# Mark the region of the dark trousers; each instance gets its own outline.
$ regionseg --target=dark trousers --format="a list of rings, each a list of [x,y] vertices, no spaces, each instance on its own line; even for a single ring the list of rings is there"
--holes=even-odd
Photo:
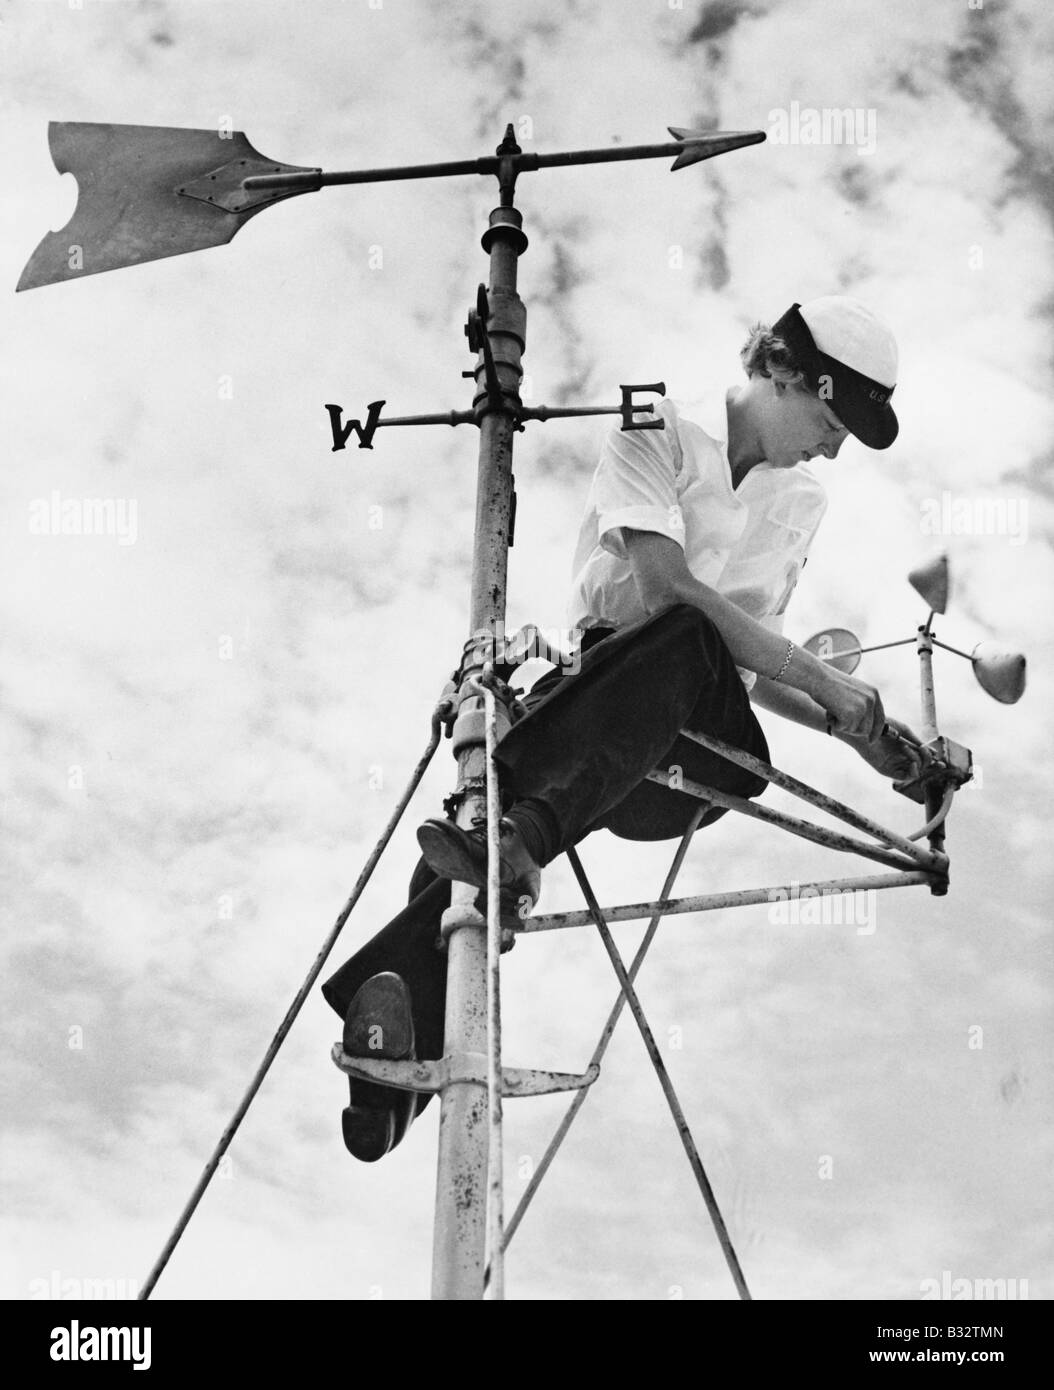
[[[545,801],[562,833],[555,853],[562,853],[599,827],[630,840],[661,840],[681,836],[698,804],[693,796],[643,779],[651,769],[678,765],[685,777],[745,797],[759,796],[767,782],[678,734],[684,728],[711,733],[767,761],[768,747],[734,663],[717,629],[699,609],[678,604],[619,631],[586,643],[578,673],[559,668],[543,675],[523,700],[529,712],[503,736],[497,751],[505,806],[525,797]],[[446,952],[440,948],[440,918],[450,901],[450,881],[436,877],[422,858],[411,879],[408,905],[321,986],[324,997],[342,1018],[357,989],[374,973],[393,970],[404,978],[412,997],[417,1057],[431,1059],[442,1056],[446,986]],[[711,808],[701,823],[706,826],[724,814],[723,808]],[[431,1097],[419,1096],[418,1113]]]

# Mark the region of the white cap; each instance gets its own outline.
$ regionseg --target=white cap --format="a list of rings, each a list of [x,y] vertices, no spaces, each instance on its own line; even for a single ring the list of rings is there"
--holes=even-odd
[[[888,324],[870,308],[852,297],[837,295],[820,297],[801,305],[799,311],[819,350],[873,381],[892,389],[897,382],[898,354],[896,341]]]

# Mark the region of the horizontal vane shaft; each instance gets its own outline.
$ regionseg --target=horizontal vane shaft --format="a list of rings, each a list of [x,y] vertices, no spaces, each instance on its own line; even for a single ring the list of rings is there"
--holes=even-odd
[[[255,175],[245,178],[242,186],[248,190],[274,190],[307,191],[327,186],[454,176],[463,174],[496,175],[505,167],[518,173],[547,168],[663,157],[676,157],[675,169],[732,150],[764,141],[766,137],[763,131],[696,133],[674,142],[544,154],[526,153],[429,164],[346,171],[312,171]]]

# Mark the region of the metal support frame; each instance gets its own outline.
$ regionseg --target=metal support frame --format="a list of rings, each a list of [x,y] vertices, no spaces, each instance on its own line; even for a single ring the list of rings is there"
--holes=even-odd
[[[627,973],[630,981],[634,982],[646,956],[665,910],[661,904],[666,901],[682,865],[693,836],[707,808],[700,803],[681,839],[660,893],[660,905],[653,908],[647,930]],[[588,1094],[587,1089],[581,1089],[575,1096],[554,1136],[534,1171],[506,1229],[505,1248],[510,1243],[533,1197]],[[599,1068],[625,1004],[626,996],[621,987],[590,1060],[590,1066]],[[537,930],[541,918],[530,918],[521,930]],[[582,914],[583,922],[595,920],[591,912]]]
[[[576,851],[568,849],[568,858],[588,904],[592,916],[619,982],[622,992],[637,1025],[672,1114],[691,1169],[702,1194],[725,1258],[741,1298],[750,1301],[750,1295],[743,1273],[683,1111],[635,990],[612,938]]]
[[[645,919],[659,910],[662,917],[736,908],[774,902],[797,894],[802,897],[837,896],[856,891],[877,891],[890,888],[932,884],[932,875],[924,871],[905,871],[886,875],[869,875],[777,885],[752,889],[745,889],[607,907],[603,909],[605,920],[611,923]],[[550,914],[540,914],[527,920],[519,930],[525,934],[591,925],[593,918],[588,911],[568,911]]]
[[[588,918],[596,925],[619,982],[620,989],[591,1059],[590,1069],[597,1068],[606,1051],[625,1004],[629,1005],[661,1085],[698,1186],[702,1194],[738,1292],[746,1302],[751,1298],[747,1284],[687,1121],[635,991],[635,980],[653,940],[660,920],[666,910],[664,904],[682,865],[692,838],[709,806],[702,802],[694,813],[683,835],[662,888],[659,903],[652,905],[651,921],[628,972],[608,930],[604,912],[600,909],[579,857],[574,849],[568,851],[569,860],[589,905]],[[507,1247],[587,1096],[587,1090],[581,1089],[575,1097],[541,1159],[509,1223],[503,1243]],[[500,1268],[492,1264],[487,1271],[488,1280]]]
[[[878,844],[871,844],[805,820],[758,805],[752,801],[682,777],[678,768],[654,769],[647,779],[699,799],[705,808],[715,803],[833,849],[859,854],[899,870],[890,874],[847,877],[699,895],[671,900],[664,895],[658,903],[645,902],[605,908],[603,913],[608,922],[638,920],[660,909],[663,916],[723,909],[775,901],[795,891],[808,896],[827,896],[905,886],[927,885],[935,895],[947,890],[949,859],[934,843],[935,834],[943,831],[943,815],[936,827],[929,820],[920,833],[930,834],[931,848],[925,850],[913,840],[889,829],[771,765],[713,735],[686,729],[681,734],[872,837]],[[580,911],[538,915],[529,919],[519,930],[528,933],[588,925],[593,921],[592,913]],[[937,796],[945,815],[956,786],[952,784]]]
[[[933,843],[927,852],[913,841],[931,829],[929,824],[910,839],[863,816],[851,808],[719,738],[684,729],[681,734],[867,834],[885,848],[877,852],[873,846],[797,818],[763,810],[749,801],[656,769],[649,779],[696,797],[700,802],[683,836],[657,901],[601,909],[574,848],[567,855],[588,904],[588,910],[534,916],[520,927],[523,934],[595,924],[619,980],[620,991],[592,1055],[591,1066],[599,1066],[625,1004],[629,1004],[657,1074],[740,1297],[747,1301],[751,1295],[692,1136],[635,992],[634,981],[663,917],[770,902],[796,894],[811,897],[925,884],[936,894],[947,888],[948,859]],[[669,894],[703,814],[714,804],[724,805],[835,849],[859,853],[900,867],[897,873],[869,875],[670,899]],[[589,1093],[583,1088],[574,1098],[545,1151],[507,1227],[504,1244],[506,1249]],[[639,919],[650,916],[648,928],[628,972],[608,930],[609,923]],[[955,788],[951,785],[943,796],[949,804]]]
[[[681,734],[870,837],[870,843],[758,805],[752,801],[682,777],[679,768],[655,769],[647,778],[697,799],[698,804],[681,839],[658,900],[601,909],[574,847],[566,852],[588,905],[587,910],[534,916],[516,928],[520,935],[591,924],[596,926],[621,988],[584,1075],[515,1072],[502,1066],[500,1024],[500,811],[495,754],[498,738],[498,712],[492,663],[484,663],[480,677],[465,682],[461,699],[481,697],[484,705],[485,785],[488,858],[485,969],[485,1055],[448,1053],[440,1063],[410,1063],[348,1058],[336,1046],[333,1058],[344,1071],[370,1079],[447,1094],[455,1088],[484,1087],[486,1094],[484,1264],[478,1296],[504,1297],[504,1253],[587,1096],[625,1004],[630,1008],[659,1081],[739,1295],[745,1301],[752,1297],[697,1147],[635,989],[635,979],[663,917],[770,902],[794,895],[812,897],[926,884],[937,895],[947,890],[949,860],[943,849],[943,821],[958,783],[954,768],[948,766],[945,786],[939,781],[927,788],[927,801],[940,800],[941,813],[908,838],[716,736],[685,729]],[[897,871],[671,899],[669,895],[703,815],[714,805],[721,805],[827,847],[877,860]],[[502,1167],[502,1096],[559,1090],[577,1091],[505,1230]],[[611,935],[608,924],[650,916],[649,926],[628,971]],[[919,629],[924,713],[935,723],[931,678],[928,685],[929,626]],[[915,842],[925,834],[931,842],[927,850]],[[471,1162],[478,1146],[458,1157]],[[456,919],[461,930],[476,923]]]

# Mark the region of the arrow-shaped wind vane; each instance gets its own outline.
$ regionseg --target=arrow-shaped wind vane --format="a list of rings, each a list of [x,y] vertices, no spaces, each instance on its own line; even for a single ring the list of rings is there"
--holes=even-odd
[[[17,290],[24,290],[228,243],[249,218],[274,202],[327,186],[475,174],[514,178],[518,173],[565,166],[674,156],[672,171],[766,139],[764,131],[708,132],[669,126],[674,142],[543,154],[522,152],[425,165],[331,172],[269,160],[258,152],[242,132],[54,121],[49,125],[49,143],[56,170],[76,176],[79,201],[68,225],[45,236],[24,268]]]

